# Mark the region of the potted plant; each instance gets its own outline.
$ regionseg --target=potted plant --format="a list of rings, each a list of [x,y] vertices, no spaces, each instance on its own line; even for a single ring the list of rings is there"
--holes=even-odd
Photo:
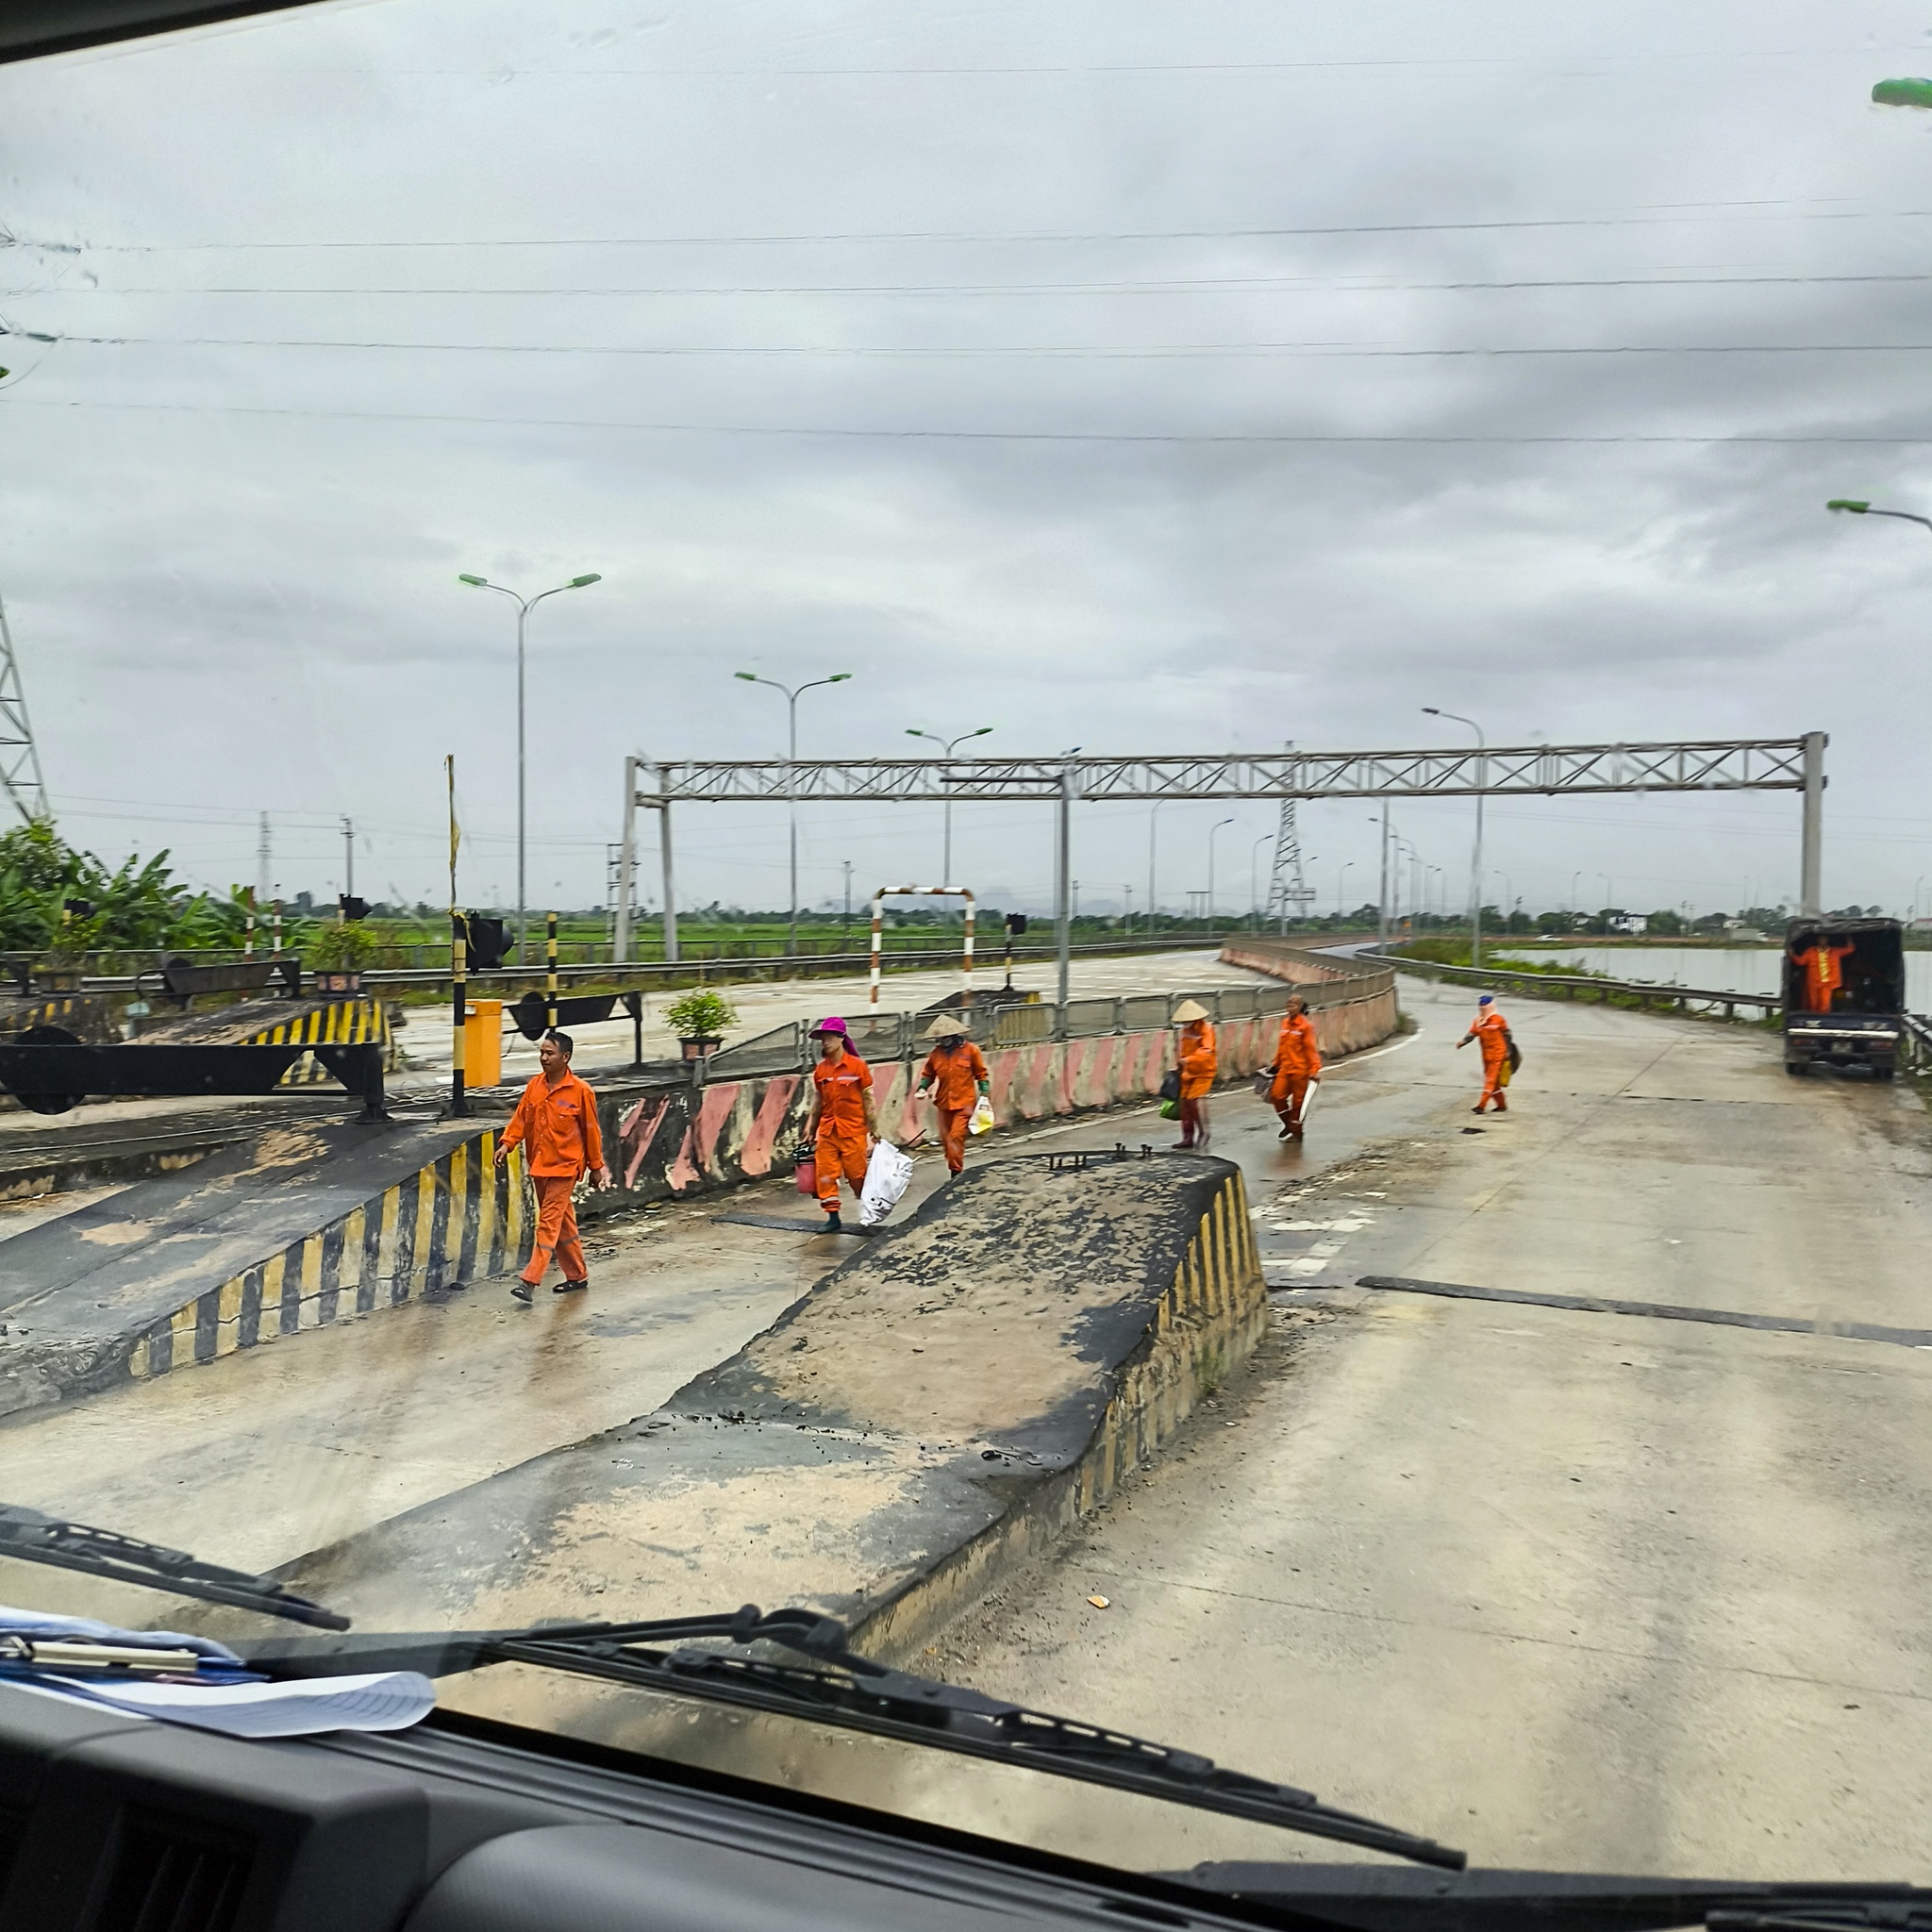
[[[722,1030],[735,1023],[739,1015],[729,1002],[713,991],[695,989],[681,995],[665,1008],[664,1021],[679,1037],[683,1059],[694,1060],[708,1058],[722,1042]]]
[[[341,921],[322,926],[308,947],[316,991],[352,994],[361,991],[361,973],[372,961],[378,946],[374,935],[361,923]]]

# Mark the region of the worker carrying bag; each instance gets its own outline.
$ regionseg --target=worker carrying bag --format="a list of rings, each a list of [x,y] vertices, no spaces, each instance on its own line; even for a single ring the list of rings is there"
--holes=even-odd
[[[1158,1089],[1158,1099],[1169,1102],[1178,1102],[1180,1095],[1180,1074],[1177,1068],[1168,1072],[1163,1078]]]

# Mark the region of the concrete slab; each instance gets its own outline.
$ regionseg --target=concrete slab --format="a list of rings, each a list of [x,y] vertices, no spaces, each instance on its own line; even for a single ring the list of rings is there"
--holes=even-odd
[[[530,1460],[284,1567],[284,1574],[373,1629],[499,1624],[556,1617],[656,1615],[666,1606],[749,1599],[818,1605],[851,1621],[882,1652],[912,1648],[1005,1563],[1044,1543],[1152,1454],[1244,1355],[1266,1319],[1239,1174],[1213,1158],[1175,1156],[1054,1173],[1041,1158],[994,1161],[942,1189],[911,1219],[840,1266],[746,1347],[633,1423]],[[567,1728],[614,1738],[636,1720],[636,1701],[586,1686],[565,1692]],[[512,1713],[521,1677],[496,1671],[448,1691],[469,1708]],[[555,1680],[541,1686],[549,1722],[558,1721]]]

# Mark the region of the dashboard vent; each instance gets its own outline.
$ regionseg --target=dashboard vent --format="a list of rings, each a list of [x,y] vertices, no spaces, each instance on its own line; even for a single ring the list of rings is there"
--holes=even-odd
[[[250,1866],[250,1849],[246,1842],[209,1831],[190,1821],[137,1813],[124,1819],[107,1896],[93,1924],[98,1932],[233,1932]]]

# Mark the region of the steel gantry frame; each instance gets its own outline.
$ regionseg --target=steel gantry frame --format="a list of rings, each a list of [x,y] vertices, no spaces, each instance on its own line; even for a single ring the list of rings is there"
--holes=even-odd
[[[626,759],[615,958],[623,962],[630,952],[637,810],[658,812],[666,959],[678,958],[671,812],[675,805],[806,802],[905,803],[1035,798],[1057,806],[1056,910],[1060,1000],[1067,998],[1070,954],[1070,820],[1073,802],[1561,795],[1789,790],[1802,793],[1800,911],[1810,916],[1821,911],[1822,810],[1827,734],[1816,730],[1790,739],[1512,746],[1330,753],[1301,751],[1200,755],[935,758],[833,760]]]

